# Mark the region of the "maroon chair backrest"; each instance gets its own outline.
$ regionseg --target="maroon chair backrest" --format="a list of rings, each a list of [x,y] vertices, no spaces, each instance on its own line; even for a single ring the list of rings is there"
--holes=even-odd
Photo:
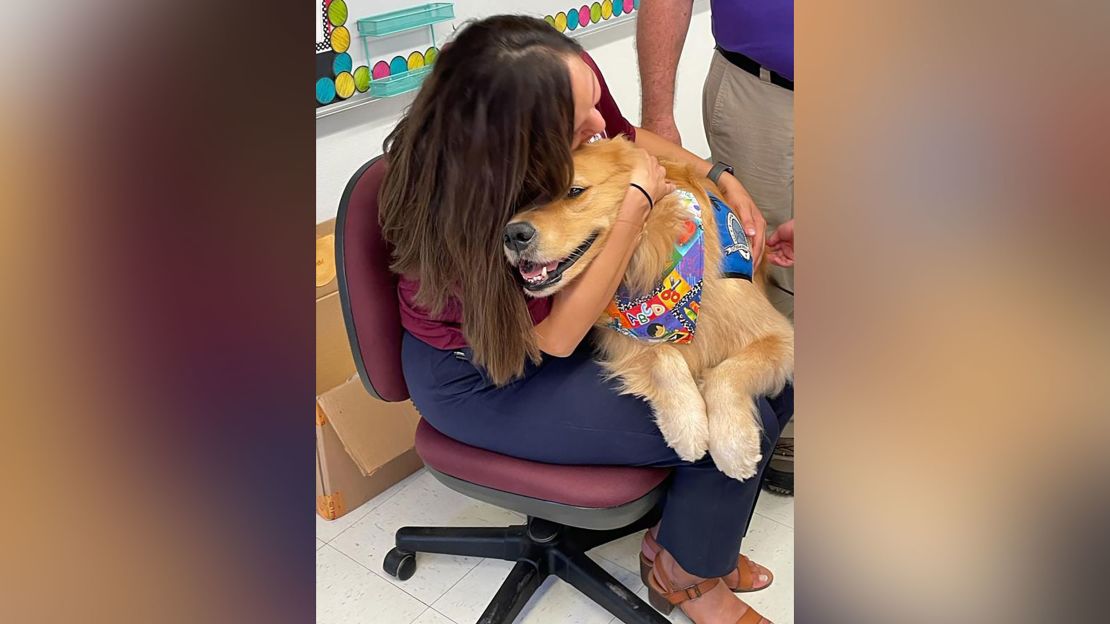
[[[389,270],[390,252],[387,244],[382,238],[379,221],[379,192],[386,169],[384,157],[377,157],[364,165],[352,176],[342,196],[336,220],[336,262],[339,297],[354,361],[365,387],[371,394],[385,401],[402,401],[410,397],[403,375],[401,360],[401,339],[403,334],[396,289],[398,277]]]

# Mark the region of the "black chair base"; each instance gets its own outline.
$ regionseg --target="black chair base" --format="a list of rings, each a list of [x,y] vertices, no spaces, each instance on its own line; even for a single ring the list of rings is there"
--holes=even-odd
[[[576,528],[529,516],[526,524],[500,528],[474,527],[403,527],[396,532],[396,547],[385,557],[384,570],[393,576],[405,581],[415,572],[416,552],[503,559],[517,562],[479,619],[477,624],[511,624],[548,575],[557,575],[627,624],[663,624],[669,621],[629,590],[585,554],[590,549],[649,527],[657,522],[660,512],[656,509],[632,524],[621,528],[601,531]]]

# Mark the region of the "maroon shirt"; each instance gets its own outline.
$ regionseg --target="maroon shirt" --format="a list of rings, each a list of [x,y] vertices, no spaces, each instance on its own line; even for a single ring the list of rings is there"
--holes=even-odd
[[[457,349],[467,346],[462,330],[462,305],[456,298],[450,299],[441,313],[435,317],[415,303],[419,285],[417,280],[401,277],[398,286],[402,326],[412,335],[433,347],[446,350]],[[605,120],[607,136],[612,137],[623,134],[631,140],[635,141],[635,129],[622,114],[611,94],[599,69],[591,57],[583,51],[582,58],[598,77],[601,93],[597,108]],[[537,324],[549,315],[551,308],[551,298],[528,298],[528,307],[533,323]]]

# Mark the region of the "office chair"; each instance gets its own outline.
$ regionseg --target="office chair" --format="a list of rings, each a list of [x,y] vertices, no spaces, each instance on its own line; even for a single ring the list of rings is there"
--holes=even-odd
[[[433,476],[449,488],[470,497],[526,515],[526,524],[501,528],[479,527],[403,527],[396,532],[395,547],[384,557],[383,570],[402,581],[416,573],[418,552],[503,559],[517,562],[477,622],[481,624],[510,624],[547,576],[556,574],[627,624],[661,624],[668,621],[586,555],[589,549],[651,526],[659,519],[659,502],[670,470],[654,468],[556,465],[527,461],[473,447],[448,438],[422,420],[415,433],[415,449]],[[387,164],[381,156],[363,165],[351,178],[341,198],[335,229],[338,288],[346,328],[358,373],[368,393],[384,401],[402,401],[409,398],[401,363],[402,328],[396,291],[397,277],[388,270],[390,255],[378,222],[378,197]]]

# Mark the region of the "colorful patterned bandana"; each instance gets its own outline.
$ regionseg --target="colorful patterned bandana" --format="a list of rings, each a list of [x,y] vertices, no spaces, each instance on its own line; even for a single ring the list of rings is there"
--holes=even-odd
[[[677,241],[668,267],[663,273],[661,283],[648,294],[633,298],[622,283],[606,311],[610,319],[608,327],[630,337],[656,343],[670,342],[684,344],[693,341],[700,304],[704,271],[704,233],[701,215],[702,209],[693,193],[682,189],[675,191],[691,215],[686,229]],[[710,194],[721,236],[724,253],[722,272],[725,276],[751,278],[751,253],[738,220],[722,201]]]

